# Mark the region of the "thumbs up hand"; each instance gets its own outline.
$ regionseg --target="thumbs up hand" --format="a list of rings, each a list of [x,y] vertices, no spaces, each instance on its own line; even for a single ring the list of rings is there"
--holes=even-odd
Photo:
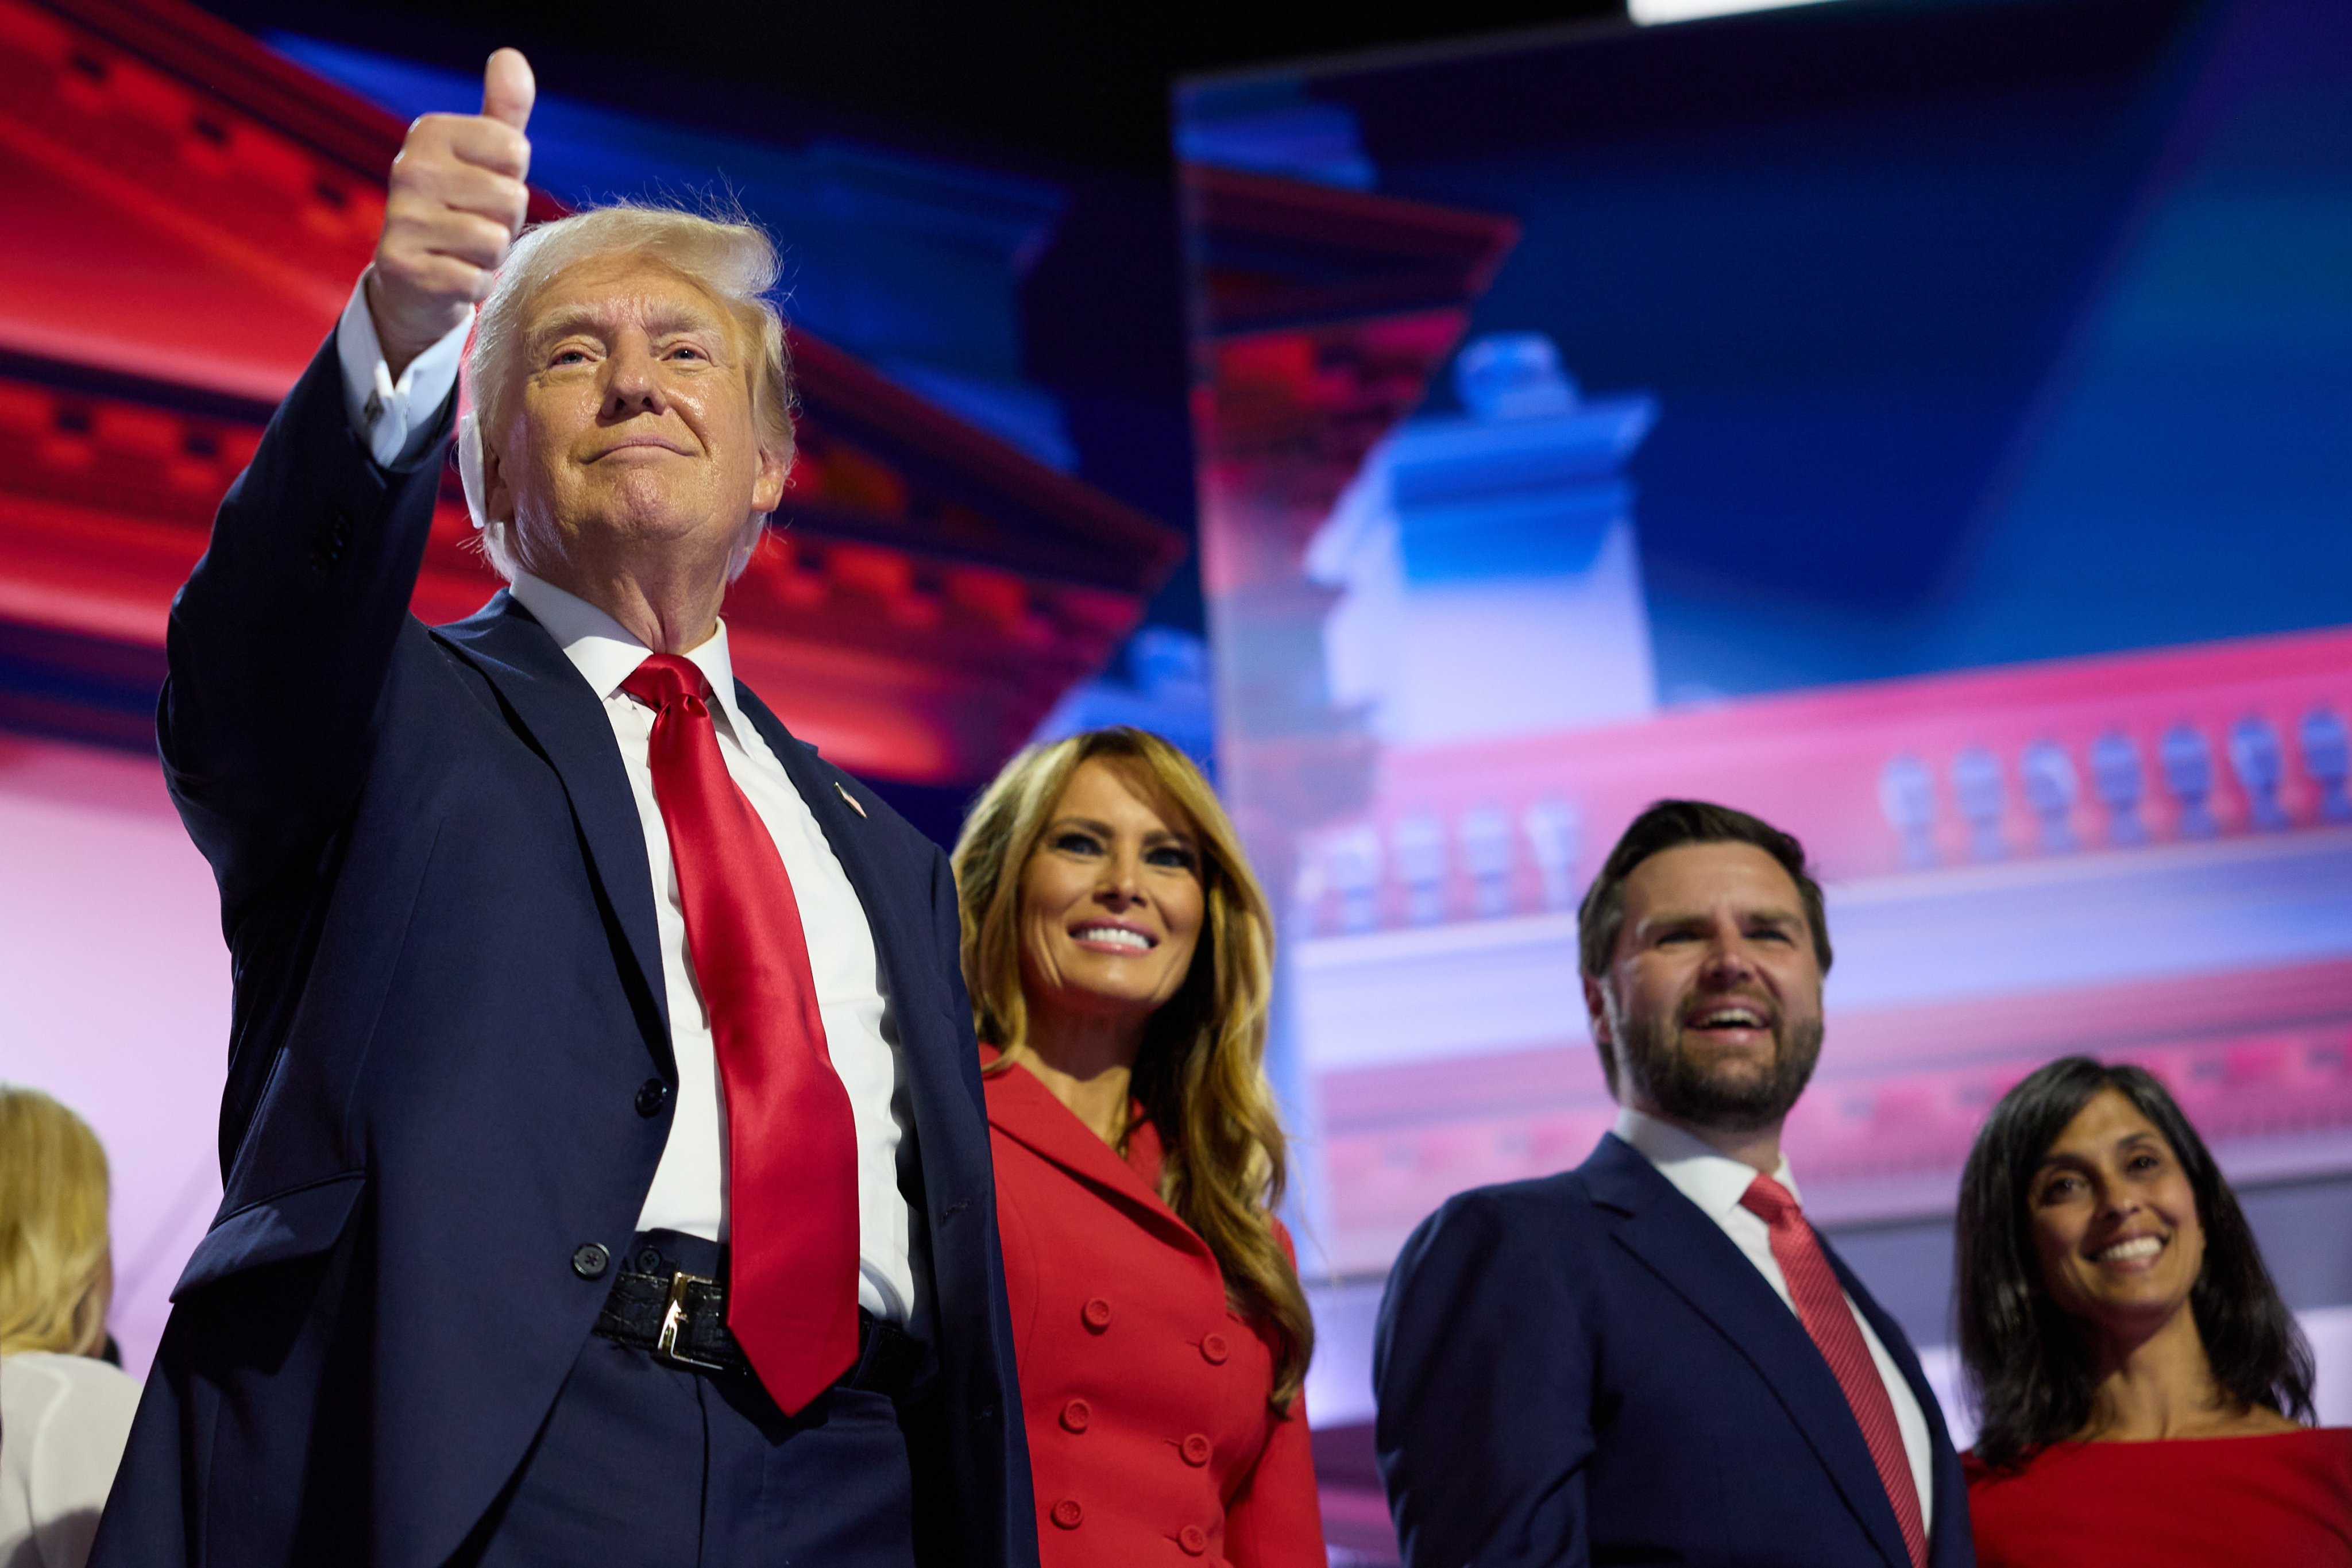
[[[384,222],[367,281],[367,300],[389,368],[395,378],[415,356],[465,322],[473,305],[488,295],[496,270],[526,220],[530,146],[524,132],[535,96],[535,81],[526,58],[514,48],[500,48],[486,62],[482,111],[479,115],[428,114],[415,121],[391,169]]]

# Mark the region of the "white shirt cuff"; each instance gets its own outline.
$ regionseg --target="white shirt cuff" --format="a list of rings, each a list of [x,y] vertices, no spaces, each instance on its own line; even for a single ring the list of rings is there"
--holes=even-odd
[[[396,381],[391,375],[366,300],[363,272],[339,322],[335,338],[347,412],[352,429],[380,465],[391,467],[419,455],[429,440],[434,417],[455,386],[470,321],[455,329],[412,361]]]

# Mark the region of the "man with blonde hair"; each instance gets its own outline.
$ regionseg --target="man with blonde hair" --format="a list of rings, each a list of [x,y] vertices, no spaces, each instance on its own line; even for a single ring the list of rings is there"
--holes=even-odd
[[[419,119],[394,166],[381,243],[335,333],[278,412],[173,609],[159,733],[174,801],[217,876],[237,984],[221,1132],[226,1196],[186,1271],[93,1560],[103,1565],[826,1563],[827,1568],[1034,1564],[1036,1548],[969,1006],[957,974],[955,893],[944,857],[871,794],[791,737],[731,670],[720,602],[780,499],[794,450],[773,249],[754,226],[657,207],[602,208],[525,230],[530,68],[505,49],[486,68],[483,113]],[[469,620],[430,631],[408,614],[462,362],[471,411],[455,424],[469,508],[507,587]]]

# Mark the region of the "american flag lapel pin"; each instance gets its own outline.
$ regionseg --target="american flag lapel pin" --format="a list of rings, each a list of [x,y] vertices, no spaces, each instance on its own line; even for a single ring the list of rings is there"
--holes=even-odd
[[[866,810],[860,803],[849,794],[844,785],[836,779],[835,787],[837,792],[847,805],[863,818],[867,816]]]

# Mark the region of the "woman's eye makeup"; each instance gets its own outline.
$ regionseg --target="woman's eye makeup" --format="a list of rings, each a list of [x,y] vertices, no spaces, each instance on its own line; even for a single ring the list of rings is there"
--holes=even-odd
[[[2067,1199],[2076,1194],[2083,1187],[2082,1178],[2070,1173],[2047,1177],[2039,1188],[2035,1202],[2045,1204]]]

